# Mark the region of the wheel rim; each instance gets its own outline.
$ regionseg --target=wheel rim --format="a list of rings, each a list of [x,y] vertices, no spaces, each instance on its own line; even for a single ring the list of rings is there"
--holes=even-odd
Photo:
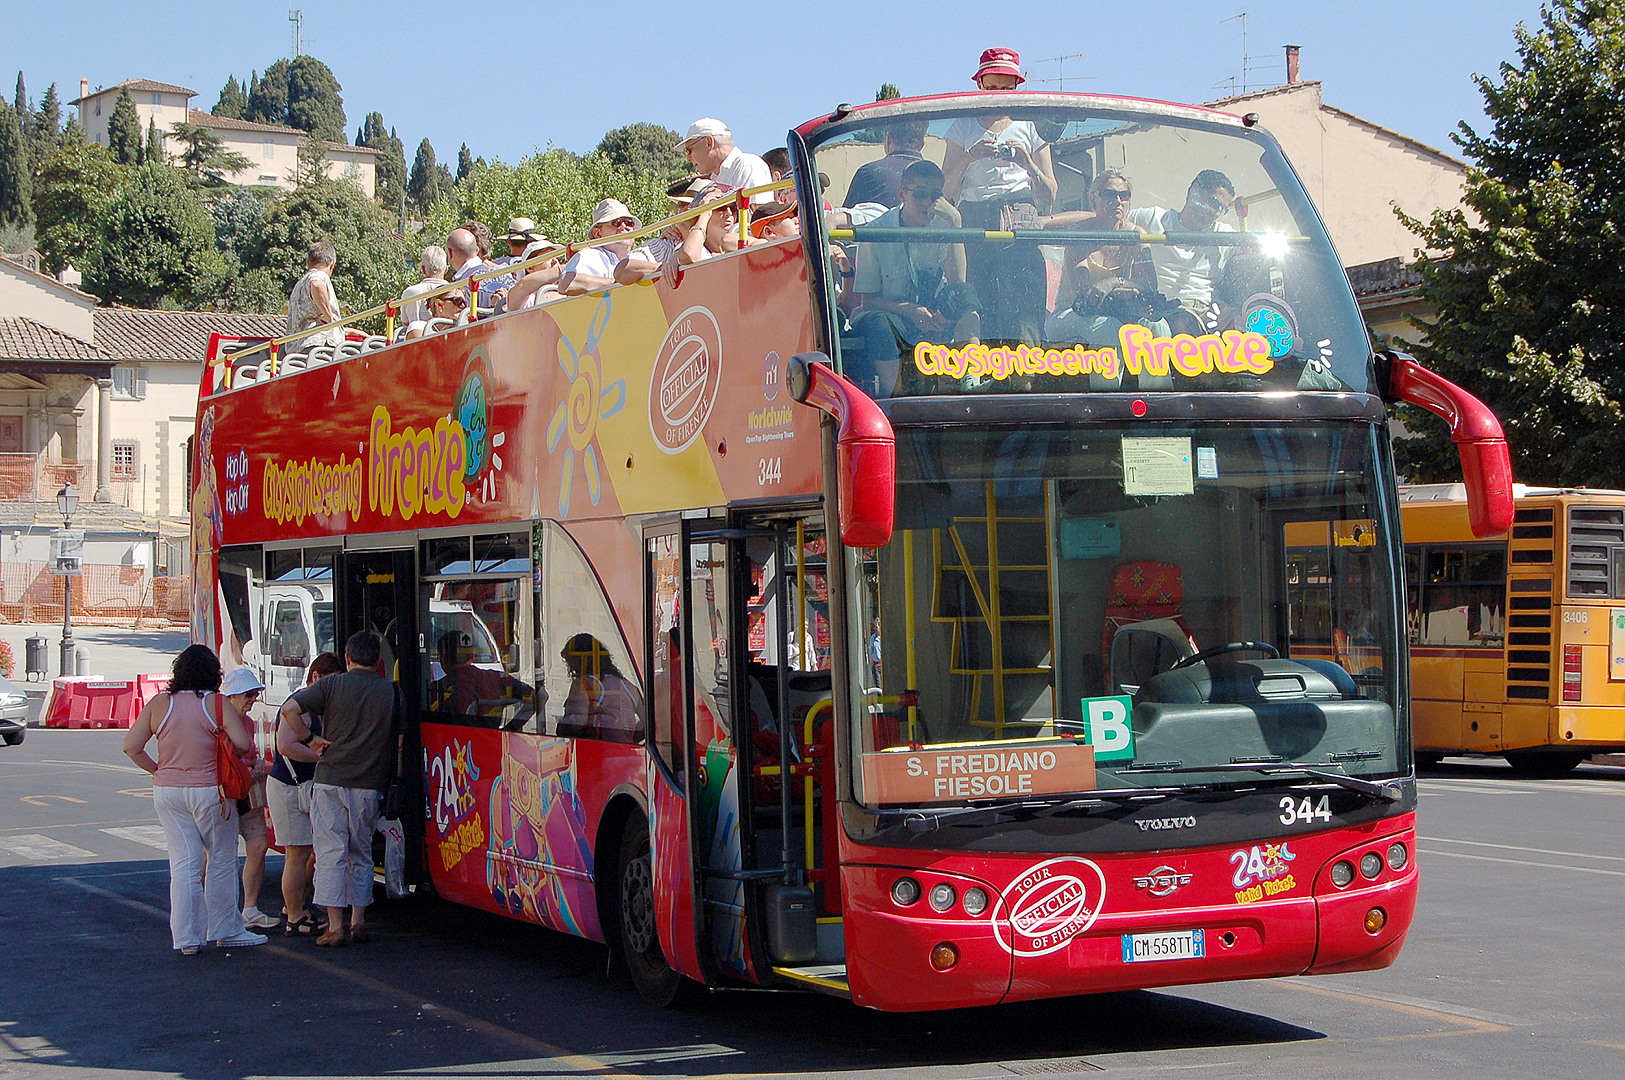
[[[654,945],[656,937],[650,855],[646,852],[627,862],[621,885],[621,903],[623,930],[628,948],[639,954],[647,954]]]

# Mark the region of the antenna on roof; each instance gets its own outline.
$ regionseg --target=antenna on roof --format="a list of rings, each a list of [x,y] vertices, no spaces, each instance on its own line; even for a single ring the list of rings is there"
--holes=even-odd
[[[293,45],[293,57],[298,58],[302,53],[302,10],[298,9],[289,10],[288,19],[292,25]]]
[[[1033,81],[1049,84],[1058,84],[1056,88],[1064,93],[1066,78],[1064,72],[1064,62],[1068,59],[1083,59],[1087,54],[1081,52],[1049,58],[1034,60],[1033,64],[1054,62],[1058,64],[1058,74],[1056,78],[1050,79],[1036,79]],[[1098,78],[1098,76],[1074,76],[1074,81],[1085,81]]]
[[[1249,76],[1264,68],[1268,62],[1267,58],[1254,56],[1248,52],[1247,41],[1247,25],[1248,13],[1242,9],[1236,15],[1220,20],[1221,25],[1233,21],[1239,21],[1241,28],[1241,63],[1239,76],[1228,77],[1215,84],[1215,88],[1223,88],[1229,91],[1232,95],[1238,93],[1237,86],[1239,81],[1239,94],[1244,95],[1250,92]]]

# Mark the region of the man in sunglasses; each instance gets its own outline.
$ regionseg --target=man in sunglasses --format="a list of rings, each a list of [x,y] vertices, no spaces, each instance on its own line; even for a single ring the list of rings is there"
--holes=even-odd
[[[1144,232],[1159,234],[1183,234],[1188,238],[1182,243],[1153,244],[1152,249],[1160,293],[1197,315],[1205,314],[1211,306],[1213,285],[1222,270],[1230,248],[1218,246],[1189,246],[1189,235],[1196,233],[1234,232],[1236,228],[1220,219],[1230,212],[1236,198],[1234,185],[1224,173],[1209,168],[1198,173],[1189,186],[1184,206],[1177,210],[1159,207],[1134,208],[1129,211],[1129,219]]]
[[[924,339],[937,343],[963,343],[980,337],[980,317],[976,292],[966,281],[964,245],[937,242],[859,243],[853,291],[861,301],[853,327],[863,336],[868,370],[858,372],[863,390],[889,397],[913,346]],[[867,228],[955,228],[960,224],[943,200],[944,174],[933,161],[920,160],[903,170],[898,190],[899,204],[871,221]]]

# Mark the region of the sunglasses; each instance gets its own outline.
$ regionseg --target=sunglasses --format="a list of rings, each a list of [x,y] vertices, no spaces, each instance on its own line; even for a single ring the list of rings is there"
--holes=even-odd
[[[1191,194],[1191,201],[1197,205],[1205,208],[1219,215],[1225,214],[1229,209],[1218,197],[1215,193],[1198,191]]]
[[[942,196],[943,188],[910,187],[903,190],[908,194],[923,201],[934,201]]]
[[[1132,199],[1132,192],[1123,190],[1111,189],[1104,189],[1096,193],[1098,197],[1113,199],[1126,202]]]

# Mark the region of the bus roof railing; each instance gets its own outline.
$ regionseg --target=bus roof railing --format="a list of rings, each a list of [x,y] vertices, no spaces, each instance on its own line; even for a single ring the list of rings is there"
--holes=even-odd
[[[479,282],[541,266],[562,256],[567,258],[580,250],[626,240],[636,241],[659,234],[674,225],[688,221],[716,208],[725,200],[711,200],[632,231],[573,243],[554,244],[528,260],[485,271],[414,296],[413,301],[424,301],[459,290],[470,292],[470,313],[476,311]],[[393,344],[394,322],[402,303],[398,297],[329,323],[273,338],[239,351],[223,354],[215,363],[227,368],[225,389],[232,389],[233,373],[244,358],[268,351],[269,376],[273,378],[282,373],[278,369],[278,349],[287,342],[302,340],[332,329],[342,329],[351,323],[382,314],[386,320],[386,332],[378,349]],[[793,181],[787,179],[768,184],[732,191],[729,199],[738,210],[741,239],[745,236],[749,225],[751,201],[758,195],[793,188]],[[368,340],[380,337],[372,334]]]

